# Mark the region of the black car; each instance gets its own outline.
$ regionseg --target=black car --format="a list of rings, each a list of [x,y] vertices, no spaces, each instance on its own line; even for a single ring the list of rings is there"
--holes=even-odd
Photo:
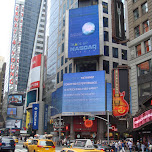
[[[15,150],[15,144],[16,146],[14,139],[11,137],[1,137],[0,140],[0,152],[6,151],[7,152],[14,152]]]

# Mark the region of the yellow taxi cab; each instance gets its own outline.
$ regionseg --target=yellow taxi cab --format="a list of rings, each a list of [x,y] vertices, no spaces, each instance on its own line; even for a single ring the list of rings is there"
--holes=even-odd
[[[49,139],[33,139],[31,143],[29,144],[27,148],[28,150],[28,152],[55,152],[55,147],[53,141]]]
[[[59,152],[101,152],[101,151],[96,149],[93,145],[92,141],[89,139],[77,139],[73,145],[73,146],[70,147],[72,148],[64,148]]]
[[[23,142],[23,147],[26,148],[28,147],[29,143],[31,143],[32,139],[27,139],[26,142]]]
[[[16,144],[17,142],[18,144],[18,137],[16,137],[14,136],[13,138]]]

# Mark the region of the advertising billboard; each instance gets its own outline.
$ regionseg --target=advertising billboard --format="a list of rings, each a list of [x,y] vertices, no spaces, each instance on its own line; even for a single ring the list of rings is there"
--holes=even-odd
[[[98,55],[100,54],[99,43],[99,22],[98,5],[95,5],[91,6],[74,9],[69,10],[69,25],[68,44],[68,58],[80,57],[85,56],[89,56]]]
[[[7,108],[7,115],[16,115],[17,113],[17,109],[15,108]]]
[[[129,112],[130,108],[129,109],[130,99],[130,95],[129,78],[129,68],[127,67],[118,67],[120,68],[113,69],[112,72],[112,95],[113,105],[112,109],[113,111],[113,115],[117,117],[124,116]]]
[[[45,104],[44,109],[44,130],[47,130],[47,126],[48,118],[48,106],[49,105]]]
[[[112,34],[113,38],[117,39],[118,40],[125,40],[125,36],[124,21],[124,8],[123,3],[119,0],[112,0],[112,4],[111,2],[112,8],[111,6],[112,10]]]
[[[33,126],[32,128],[35,130],[38,130],[38,126],[39,114],[39,104],[33,104],[32,111],[33,123],[32,127]]]
[[[93,72],[88,72],[74,73],[64,74],[63,81],[63,97],[62,108],[62,112],[98,112],[105,111],[105,71],[91,71]]]
[[[30,128],[29,127],[30,119],[30,112],[26,111],[26,129]]]
[[[151,120],[152,122],[152,109],[148,110],[143,113],[137,117],[134,117],[133,120],[133,129],[134,129],[138,128],[146,123],[150,122]]]
[[[39,88],[40,84],[40,74],[41,60],[41,54],[38,55],[33,57],[31,61],[31,80],[30,89],[37,88]]]
[[[6,128],[19,129],[20,129],[22,124],[22,120],[20,119],[7,119],[6,122]]]
[[[8,98],[8,103],[14,105],[18,106],[23,105],[23,95],[15,94],[11,94],[13,95],[9,95]]]

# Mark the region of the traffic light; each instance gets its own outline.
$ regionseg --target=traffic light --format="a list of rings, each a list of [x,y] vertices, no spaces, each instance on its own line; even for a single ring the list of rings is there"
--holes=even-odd
[[[86,117],[84,115],[83,120],[84,121],[86,121]]]

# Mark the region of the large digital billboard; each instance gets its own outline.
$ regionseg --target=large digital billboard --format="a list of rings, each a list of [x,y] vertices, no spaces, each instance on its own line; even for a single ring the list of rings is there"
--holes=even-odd
[[[12,128],[16,129],[20,129],[22,124],[22,120],[20,119],[7,119],[6,124],[6,128],[11,128],[14,129]]]
[[[74,9],[69,10],[69,25],[68,44],[68,58],[78,57],[87,56],[99,55],[100,54],[99,43],[99,22],[98,5],[95,5],[91,6]]]
[[[112,70],[112,93],[113,99],[112,97],[113,101],[113,115],[117,117],[124,116],[129,112],[130,108],[129,109],[130,99],[130,95],[129,78],[129,68],[126,66],[120,66],[117,68]]]
[[[16,110],[17,112],[17,108],[7,108],[7,115],[16,115],[17,114]]]
[[[18,106],[23,105],[23,95],[15,94],[10,95],[8,96],[8,100],[9,104],[15,105]]]
[[[105,111],[105,71],[91,71],[93,72],[88,72],[74,73],[64,74],[63,81],[63,94],[62,111],[63,113],[70,112],[98,112]]]

